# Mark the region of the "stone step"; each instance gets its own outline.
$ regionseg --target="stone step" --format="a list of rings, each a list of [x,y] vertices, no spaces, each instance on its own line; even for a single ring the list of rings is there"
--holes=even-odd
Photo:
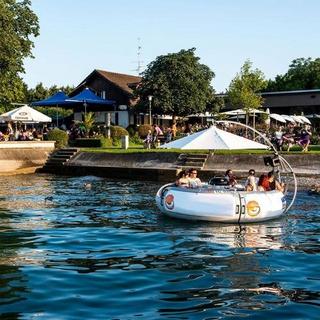
[[[64,148],[62,149],[57,150],[60,151],[68,151],[77,152],[81,149],[77,148]]]
[[[194,166],[203,167],[204,163],[203,161],[202,163],[196,162],[187,161],[182,164],[185,166],[192,167]]]
[[[196,166],[190,166],[182,165],[178,165],[177,168],[185,169],[189,169],[192,168],[198,170],[202,170],[203,168],[204,167]]]
[[[185,158],[185,161],[200,162],[204,162],[208,159],[204,158],[200,158],[189,157]]]
[[[46,163],[44,167],[42,168],[46,168],[51,167],[49,168],[54,167],[59,167],[63,166],[63,163]]]
[[[64,155],[68,155],[72,156],[77,152],[69,151],[59,151],[54,154]]]
[[[52,157],[56,158],[65,159],[70,159],[72,155],[58,154],[60,153],[52,155]]]
[[[53,158],[49,158],[46,163],[63,163],[69,160],[70,159],[63,159],[57,158],[51,157]]]
[[[199,158],[206,158],[209,156],[206,154],[186,154],[186,157]]]

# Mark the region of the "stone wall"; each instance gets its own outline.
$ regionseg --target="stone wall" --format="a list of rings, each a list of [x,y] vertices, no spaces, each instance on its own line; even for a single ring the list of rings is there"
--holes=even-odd
[[[49,155],[54,149],[54,141],[10,141],[6,142],[0,142],[0,174],[4,174],[19,173],[24,171],[25,169],[27,173],[35,171],[37,167],[43,166],[47,159]]]

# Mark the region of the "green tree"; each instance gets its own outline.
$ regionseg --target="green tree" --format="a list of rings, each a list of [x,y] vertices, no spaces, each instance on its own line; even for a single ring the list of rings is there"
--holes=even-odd
[[[265,91],[274,91],[297,90],[301,90],[316,89],[320,88],[320,57],[313,60],[309,57],[310,58],[300,58],[294,59],[291,63],[287,72],[283,75],[277,75],[274,80],[269,80],[268,85]]]
[[[35,47],[31,38],[39,35],[39,25],[38,18],[31,9],[31,0],[0,0],[0,106],[8,105],[11,102],[21,101],[24,100],[25,87],[20,75],[24,72],[23,60],[27,57],[32,57],[32,48]]]
[[[47,115],[47,116],[51,117],[53,122],[69,116],[73,114],[73,110],[71,109],[66,109],[58,107],[51,107],[45,106],[47,107],[36,107],[37,110],[42,113]]]
[[[147,108],[149,95],[153,95],[152,104],[152,109],[153,113],[173,115],[174,118],[177,115],[182,116],[205,111],[207,104],[212,100],[214,91],[210,84],[215,74],[206,66],[198,61],[201,59],[195,56],[195,48],[187,50],[182,50],[177,53],[173,53],[157,57],[156,60],[150,63],[142,75],[142,80],[135,92],[140,98],[140,107]]]
[[[246,60],[240,71],[236,76],[231,82],[228,89],[227,94],[229,100],[232,107],[236,109],[241,108],[246,110],[255,109],[259,108],[263,102],[263,98],[257,93],[261,91],[266,87],[267,83],[265,79],[264,75],[260,70],[256,69],[252,70],[252,63],[250,60]]]
[[[35,88],[27,89],[25,95],[26,96],[25,101],[28,103],[45,99],[51,96],[56,93],[60,90],[64,92],[68,95],[74,88],[75,87],[69,86],[63,86],[59,87],[56,85],[51,86],[50,88],[44,87],[44,86],[41,82],[37,84]]]
[[[88,112],[84,114],[84,117],[83,124],[85,128],[87,138],[89,135],[90,131],[92,128],[95,122],[95,117],[94,112]]]

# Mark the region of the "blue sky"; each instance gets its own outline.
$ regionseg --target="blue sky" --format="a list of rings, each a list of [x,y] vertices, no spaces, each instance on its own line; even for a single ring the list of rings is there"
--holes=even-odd
[[[240,69],[246,59],[253,61],[253,67],[262,70],[268,79],[286,72],[291,61],[298,57],[310,57],[315,58],[320,56],[320,43],[319,39],[320,21],[319,17],[320,1],[316,0],[163,0],[139,0],[135,1],[123,0],[32,0],[32,8],[40,19],[40,36],[35,39],[34,59],[27,59],[25,63],[26,73],[23,77],[30,88],[42,81],[45,86],[58,85],[78,85],[93,69],[101,69],[121,73],[136,74],[138,38],[140,38],[141,56],[144,67],[158,56],[194,47],[198,48],[196,54],[201,58],[201,62],[208,66],[215,72],[216,76],[212,84],[217,92],[224,91]]]

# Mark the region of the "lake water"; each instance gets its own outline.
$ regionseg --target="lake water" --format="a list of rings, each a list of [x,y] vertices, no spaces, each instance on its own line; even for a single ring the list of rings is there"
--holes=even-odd
[[[195,223],[171,219],[161,215],[155,206],[154,195],[160,185],[149,182],[115,181],[93,177],[66,177],[39,175],[0,177],[0,307],[1,319],[240,319],[319,319],[320,309],[320,214],[320,197],[309,195],[305,192],[299,192],[295,206],[286,217],[271,222],[252,225],[226,225],[211,223]]]

